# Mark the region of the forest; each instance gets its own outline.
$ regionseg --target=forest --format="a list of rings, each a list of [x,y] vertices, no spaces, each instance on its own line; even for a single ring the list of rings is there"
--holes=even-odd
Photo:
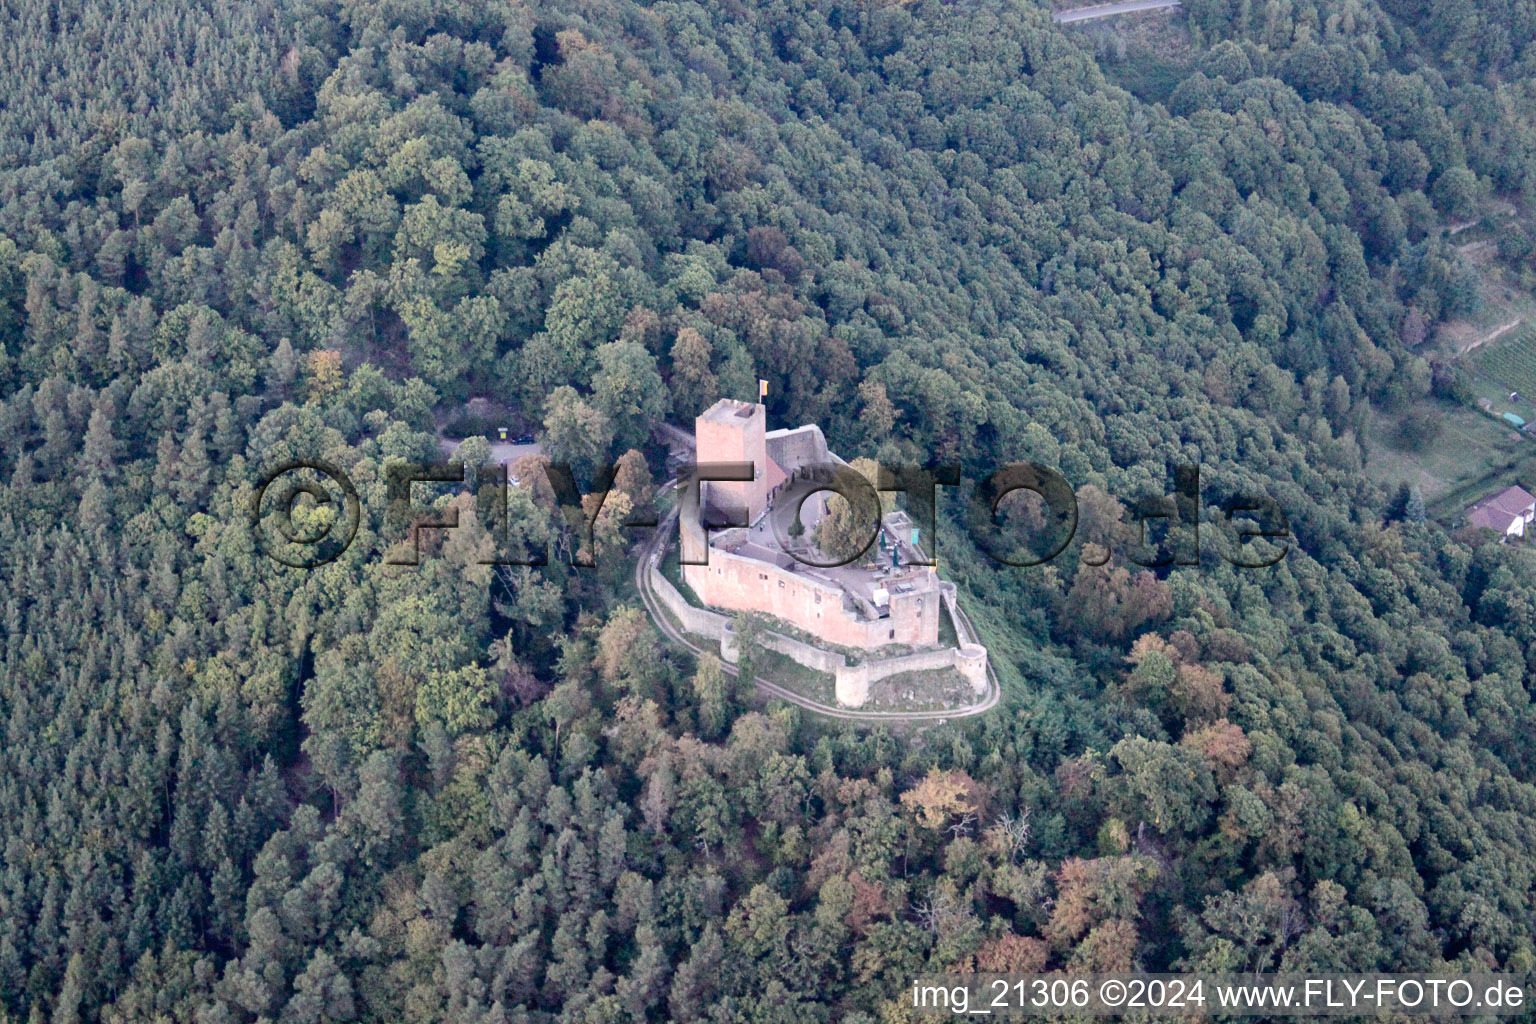
[[[1536,217],[1536,2],[1525,0],[1188,0],[1175,18],[1196,54],[1165,91],[1116,85],[1091,39],[1027,0],[237,0],[14,0],[0,19],[0,862],[0,1020],[41,1024],[907,1022],[910,980],[941,971],[1536,971],[1536,558],[1369,479],[1368,416],[1465,393],[1458,367],[1422,353],[1426,331],[1479,305],[1478,272],[1445,235],[1496,198]],[[1053,467],[1078,490],[1078,535],[1048,566],[1003,566],[970,543],[959,493],[940,506],[940,562],[987,641],[1004,700],[986,716],[916,729],[838,723],[768,700],[657,634],[630,585],[628,510],[650,503],[667,475],[654,423],[687,424],[719,396],[752,399],[766,379],[770,426],[820,423],[833,450],[891,465],[956,464],[970,481],[1017,460]],[[583,481],[616,463],[615,491],[594,530],[595,569],[570,564],[580,543],[540,486],[509,490],[511,544],[551,554],[544,566],[486,566],[490,532],[466,487],[433,492],[460,525],[425,543],[419,567],[393,564],[386,467],[440,461],[439,428],[477,396],[503,404]],[[1266,494],[1286,513],[1291,550],[1270,569],[1132,561],[1133,504],[1199,465],[1204,490],[1176,525],[1216,521],[1233,495]],[[325,566],[293,569],[264,556],[245,511],[269,466],[319,458],[346,470],[362,498],[357,541]],[[1522,214],[1498,238],[1510,273],[1536,274],[1536,221]],[[484,464],[489,439],[470,436],[455,457]]]

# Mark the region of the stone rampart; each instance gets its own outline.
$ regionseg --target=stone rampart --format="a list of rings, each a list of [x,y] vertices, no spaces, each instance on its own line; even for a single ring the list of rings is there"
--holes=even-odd
[[[867,703],[870,685],[882,679],[909,672],[956,670],[969,680],[977,696],[985,694],[987,683],[987,651],[982,645],[964,642],[960,647],[921,652],[889,658],[867,660],[851,666],[843,654],[822,649],[771,630],[762,630],[757,641],[764,647],[788,657],[804,667],[833,675],[837,701],[842,706],[856,708]],[[652,591],[687,632],[719,641],[724,661],[734,664],[739,656],[739,643],[729,617],[691,605],[654,563],[648,570]]]
[[[725,625],[730,621],[728,617],[693,606],[682,595],[665,577],[657,565],[652,564],[648,570],[651,588],[660,601],[678,620],[684,630],[697,635],[718,640]]]

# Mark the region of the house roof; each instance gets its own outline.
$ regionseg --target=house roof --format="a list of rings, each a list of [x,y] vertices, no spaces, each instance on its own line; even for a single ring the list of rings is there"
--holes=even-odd
[[[1507,530],[1511,522],[1536,505],[1536,497],[1519,486],[1511,486],[1484,499],[1468,508],[1467,515],[1473,525],[1485,527],[1502,533]]]

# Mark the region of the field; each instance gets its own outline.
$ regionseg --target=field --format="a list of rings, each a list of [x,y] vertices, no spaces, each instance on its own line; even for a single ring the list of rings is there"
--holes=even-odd
[[[1434,352],[1459,364],[1476,404],[1464,406],[1429,399],[1416,403],[1402,414],[1375,414],[1366,437],[1369,450],[1367,474],[1389,488],[1403,482],[1419,487],[1433,515],[1439,518],[1456,517],[1463,507],[1497,487],[1514,482],[1536,450],[1531,440],[1497,418],[1508,412],[1536,423],[1536,300],[1491,255],[1483,223],[1474,223],[1457,233],[1456,241],[1480,268],[1480,307],[1474,316],[1442,322],[1422,354]],[[1433,418],[1439,430],[1421,450],[1412,450],[1400,437],[1401,426],[1408,417]],[[1508,215],[1502,206],[1494,214]]]
[[[1437,516],[1455,512],[1459,503],[1468,503],[1515,473],[1517,464],[1525,457],[1536,453],[1536,445],[1481,411],[1454,403],[1425,399],[1396,414],[1374,413],[1367,433],[1368,457],[1365,473],[1373,480],[1389,489],[1405,482],[1418,488]],[[1406,417],[1435,418],[1439,424],[1439,435],[1420,451],[1407,450],[1399,439],[1399,426]]]

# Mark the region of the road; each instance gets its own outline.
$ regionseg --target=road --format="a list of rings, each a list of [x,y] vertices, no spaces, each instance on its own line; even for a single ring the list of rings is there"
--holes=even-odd
[[[509,442],[491,441],[490,446],[490,456],[489,461],[491,465],[511,464],[526,456],[539,454],[541,450],[537,443],[519,445]],[[440,449],[445,456],[451,456],[462,440],[439,436],[438,441]]]
[[[989,659],[988,668],[989,692],[979,703],[953,710],[900,712],[860,711],[824,705],[760,677],[753,678],[756,688],[766,695],[789,702],[814,713],[841,720],[875,723],[886,722],[938,722],[981,714],[996,706],[1000,699],[1000,684]],[[656,627],[668,638],[696,654],[705,650],[674,625],[650,588],[648,568],[659,563],[665,550],[667,538],[674,532],[677,512],[674,508],[644,544],[636,561],[635,584]],[[959,611],[957,627],[975,637],[974,628],[963,611]],[[721,669],[734,678],[738,673],[736,667],[722,661]],[[673,481],[668,481],[661,489],[671,488]]]
[[[1097,19],[1120,14],[1169,8],[1181,6],[1181,0],[1127,0],[1127,2],[1097,5],[1055,12],[1053,17],[1056,22],[1065,24]]]

